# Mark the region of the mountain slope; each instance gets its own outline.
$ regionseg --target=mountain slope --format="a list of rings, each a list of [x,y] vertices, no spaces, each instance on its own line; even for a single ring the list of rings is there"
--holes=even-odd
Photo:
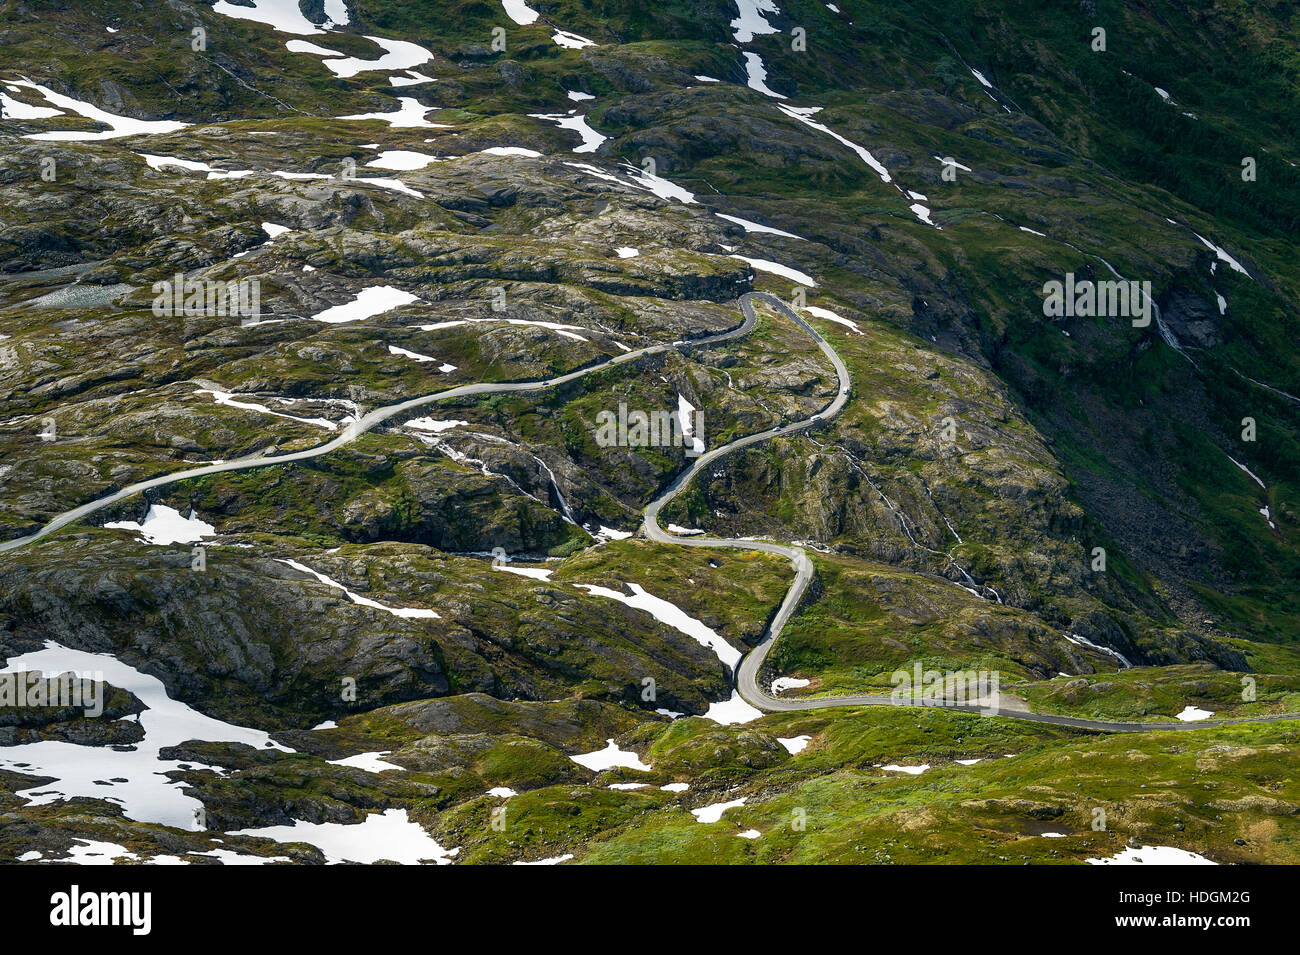
[[[888,691],[895,671],[1000,672],[1013,705],[1090,717],[1172,719],[1183,705],[1229,717],[1296,711],[1300,487],[1295,12],[1285,3],[437,3],[370,1],[0,3],[0,540],[12,541],[127,485],[197,465],[302,450],[345,436],[372,410],[474,382],[536,381],[588,370],[554,389],[462,395],[390,419],[331,453],[307,460],[192,479],[133,496],[0,559],[0,648],[12,659],[47,644],[101,653],[161,680],[171,698],[240,727],[273,730],[290,755],[212,737],[160,752],[224,833],[293,821],[359,823],[366,811],[403,809],[469,862],[585,853],[595,862],[661,858],[752,862],[841,856],[821,842],[747,850],[748,841],[687,838],[678,800],[704,801],[742,782],[766,833],[792,789],[842,804],[847,837],[878,861],[966,861],[985,857],[956,834],[1098,741],[1067,732],[948,714],[845,713],[850,726],[898,730],[871,752],[847,747],[832,713],[728,725],[731,655],[754,645],[784,595],[789,571],[778,558],[629,541],[643,510],[690,462],[685,447],[606,445],[597,430],[602,412],[700,410],[709,447],[817,413],[835,394],[835,375],[808,338],[770,309],[749,334],[591,370],[630,351],[738,328],[737,297],[752,288],[793,301],[853,374],[851,400],[821,428],[737,451],[682,493],[663,515],[681,528],[805,543],[816,559],[814,587],[769,657],[767,679],[793,679],[788,695]],[[874,764],[1007,751],[1040,754],[1006,773],[971,766],[979,805],[954,801],[926,814],[936,834],[922,856],[902,858],[875,843]],[[36,826],[43,852],[64,852],[75,832],[153,855],[177,827],[174,814],[93,799],[98,812],[127,813],[113,834],[91,828],[75,802],[27,800],[31,774],[7,773],[9,825]],[[1049,316],[1045,282],[1126,279],[1150,284],[1148,314]],[[616,738],[690,796],[603,789],[636,773],[597,776],[569,759]],[[168,315],[157,298],[179,276],[212,287],[256,282],[259,315],[216,314],[206,303]],[[489,786],[527,789],[530,840],[499,838],[486,824]],[[1197,832],[1194,849],[1228,861],[1286,858],[1283,848],[1233,845],[1232,826]],[[1285,726],[1203,730],[1223,745],[1291,753]],[[491,711],[473,730],[407,722],[413,710]],[[334,765],[331,760],[385,749],[407,775]],[[928,797],[925,779],[888,782],[905,816]],[[161,544],[132,530],[173,512],[185,528]],[[1051,847],[1074,857],[1122,845],[1119,833]],[[531,577],[502,572],[502,553],[538,563]],[[1160,755],[1172,777],[1192,770],[1193,752]],[[21,724],[67,733],[62,721],[23,713]],[[276,844],[237,836],[244,851],[273,856]],[[807,757],[775,741],[810,734]],[[1123,812],[1131,836],[1158,822]]]

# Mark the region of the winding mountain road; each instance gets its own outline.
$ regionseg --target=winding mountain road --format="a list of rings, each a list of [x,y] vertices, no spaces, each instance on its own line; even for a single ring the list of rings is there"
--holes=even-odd
[[[697,458],[645,509],[642,529],[646,537],[657,542],[691,546],[736,548],[770,553],[789,559],[796,574],[778,611],[769,624],[760,643],[743,658],[734,676],[739,695],[750,705],[767,712],[789,712],[837,707],[924,705],[965,712],[1105,732],[1185,731],[1239,723],[1268,722],[1300,719],[1300,713],[1270,715],[1210,721],[1145,723],[1108,721],[1033,712],[937,702],[896,703],[889,695],[856,694],[826,698],[779,698],[765,692],[757,682],[768,653],[798,607],[813,577],[814,566],[803,548],[766,541],[734,540],[699,535],[683,536],[664,531],[658,520],[661,509],[676,497],[698,473],[712,463],[741,448],[770,439],[815,428],[844,409],[851,390],[850,372],[832,346],[812,327],[781,301],[765,293],[749,293],[739,300],[747,326],[757,321],[752,304],[756,298],[764,301],[808,334],[835,367],[839,383],[838,395],[818,413],[809,418],[750,435],[714,449]]]
[[[149,490],[213,474],[241,471],[313,459],[340,449],[386,421],[410,411],[448,399],[476,395],[538,391],[562,385],[603,369],[625,363],[644,356],[685,348],[710,345],[749,335],[756,321],[753,311],[749,309],[742,324],[725,332],[671,343],[659,344],[624,353],[614,358],[552,378],[535,381],[492,383],[476,383],[459,386],[374,409],[343,428],[339,436],[328,442],[300,451],[274,455],[250,456],[165,474],[126,486],[115,492],[64,512],[32,534],[0,542],[0,553],[25,547],[68,525],[121,501]]]
[[[849,370],[833,347],[817,331],[779,299],[767,293],[749,292],[740,297],[742,324],[722,333],[645,347],[556,377],[534,381],[467,384],[374,409],[345,427],[337,438],[312,448],[276,455],[251,456],[160,475],[125,487],[62,513],[31,535],[0,542],[0,553],[15,551],[118,502],[153,489],[212,474],[242,471],[314,459],[344,447],[379,425],[405,413],[444,400],[475,395],[540,391],[571,382],[600,370],[663,352],[713,345],[747,336],[757,323],[754,301],[763,301],[810,336],[835,369],[839,385],[835,398],[812,417],[752,434],[702,454],[645,508],[642,529],[648,539],[665,544],[742,549],[780,555],[790,561],[796,575],[760,643],[743,658],[734,676],[737,690],[747,703],[765,712],[786,712],[843,707],[925,705],[978,714],[1105,732],[1185,731],[1226,725],[1300,719],[1300,713],[1271,715],[1210,721],[1158,723],[1114,722],[1023,711],[931,702],[900,704],[883,695],[860,694],[823,698],[778,698],[763,691],[758,682],[764,660],[803,599],[815,571],[811,560],[801,547],[760,540],[739,540],[671,534],[658,525],[659,514],[704,468],[739,449],[779,437],[814,429],[839,413],[847,403],[852,385]]]

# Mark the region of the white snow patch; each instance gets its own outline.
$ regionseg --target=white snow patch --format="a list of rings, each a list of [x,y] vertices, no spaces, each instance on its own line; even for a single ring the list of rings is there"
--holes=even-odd
[[[913,775],[918,775],[928,770],[931,766],[927,763],[919,766],[904,766],[896,764],[885,765],[880,768],[886,771],[897,772]]]
[[[628,606],[650,613],[655,619],[689,636],[698,643],[711,649],[724,665],[733,669],[740,661],[742,654],[712,629],[687,614],[674,604],[651,594],[638,584],[626,584],[633,591],[632,595],[596,585],[580,584],[576,587],[593,595],[615,600]]]
[[[302,842],[318,847],[330,863],[351,862],[367,864],[388,860],[405,864],[417,864],[426,860],[448,865],[458,849],[445,850],[417,823],[408,819],[406,809],[389,809],[381,813],[368,814],[361,824],[317,823],[295,820],[290,825],[240,830],[231,834],[264,837],[283,843]]]
[[[411,428],[439,433],[460,426],[467,426],[469,421],[448,419],[434,419],[427,417],[422,417],[409,420],[405,426]]]
[[[733,689],[730,700],[711,703],[709,708],[703,716],[721,725],[733,725],[747,723],[762,717],[763,713],[743,700],[737,690]]]
[[[444,124],[435,124],[426,120],[424,115],[438,108],[424,106],[412,97],[398,97],[399,108],[394,111],[365,113],[338,117],[345,120],[381,120],[388,123],[393,128],[451,128]]]
[[[438,157],[426,153],[404,150],[388,150],[380,153],[377,157],[366,164],[367,167],[398,171],[420,170],[433,163],[443,161]]]
[[[552,36],[553,42],[562,47],[569,49],[580,49],[591,46],[597,45],[594,41],[577,34],[561,30],[557,30]]]
[[[676,793],[680,793],[689,790],[689,784],[684,782],[675,782],[673,783],[666,784],[660,787],[661,791]]]
[[[638,183],[629,183],[615,175],[608,173],[588,164],[565,161],[565,164],[572,167],[583,171],[600,179],[622,185],[636,185],[644,189],[644,186]]]
[[[420,363],[430,363],[440,361],[436,358],[391,345],[387,345],[388,349],[390,353],[413,359]],[[444,362],[439,365],[439,371],[446,373],[456,370],[456,366]]]
[[[617,247],[615,251],[619,258],[629,258],[639,256],[640,254],[639,250],[633,247],[628,247]]]
[[[493,563],[491,566],[493,570],[506,572],[535,579],[545,580],[549,581],[553,573],[553,570],[543,568],[529,567],[514,567],[507,564],[501,564]]]
[[[1230,461],[1237,467],[1244,472],[1262,489],[1266,489],[1265,483],[1246,466],[1229,455]]]
[[[292,753],[262,731],[229,724],[202,714],[169,696],[162,680],[139,671],[112,656],[70,649],[48,640],[42,650],[11,656],[1,673],[25,672],[93,674],[108,684],[132,692],[147,708],[136,717],[145,737],[129,749],[119,750],[110,746],[86,746],[51,740],[17,745],[0,749],[0,766],[21,774],[54,777],[54,781],[16,794],[34,806],[79,797],[107,800],[121,806],[126,817],[137,821],[154,822],[187,830],[195,828],[195,813],[203,804],[182,791],[183,783],[170,781],[163,773],[180,770],[182,762],[160,759],[160,750],[191,740],[244,743],[258,749],[271,748]],[[183,761],[188,767],[202,766],[192,761]]]
[[[339,78],[353,78],[361,72],[407,70],[431,61],[434,57],[431,52],[415,43],[367,35],[366,38],[383,48],[386,52],[377,59],[369,60],[332,54],[338,58],[324,60],[324,65]],[[290,46],[303,41],[291,41]]]
[[[788,98],[772,90],[766,85],[767,72],[761,57],[757,53],[745,52],[744,55],[747,78],[747,86],[771,98],[782,100]]]
[[[333,765],[352,767],[374,773],[378,773],[389,770],[405,771],[404,767],[385,761],[381,757],[390,755],[391,751],[380,751],[359,754],[337,760],[328,760],[327,762]]]
[[[950,165],[956,168],[969,172],[974,171],[969,167],[965,166],[951,157],[941,157],[936,155],[932,157],[941,164],[944,165]]]
[[[554,123],[561,128],[578,133],[582,141],[572,152],[577,153],[586,153],[595,152],[608,138],[591,127],[588,123],[585,115],[576,114],[572,115],[558,114],[529,114],[531,117]]]
[[[356,183],[366,184],[384,188],[417,198],[423,198],[423,194],[409,187],[398,179],[356,177],[345,181]]]
[[[733,808],[737,808],[745,805],[748,797],[742,797],[732,801],[713,804],[690,810],[699,823],[711,823],[718,822],[726,810]]]
[[[909,208],[919,220],[926,224],[936,228],[940,228],[930,217],[930,209],[919,203],[912,203]]]
[[[677,417],[683,436],[691,439],[691,451],[696,454],[702,454],[705,449],[705,444],[702,438],[694,433],[696,417],[695,413],[697,409],[683,396],[679,392],[678,399]]]
[[[320,180],[336,178],[328,174],[312,173],[304,173],[284,171],[273,171],[272,175],[291,181],[316,180]]]
[[[382,611],[401,618],[414,618],[439,619],[439,615],[434,610],[423,608],[397,608],[388,606],[348,590],[344,585],[296,561],[289,559],[277,559],[278,561],[315,578],[320,582],[332,588],[340,590],[355,604]]]
[[[781,12],[773,0],[734,0],[738,9],[738,16],[730,22],[735,40],[741,43],[749,43],[758,35],[776,34],[778,30],[767,21],[762,14],[777,14]]]
[[[791,267],[767,260],[749,257],[734,253],[729,256],[747,262],[752,268],[780,276],[798,284],[815,287],[817,283],[807,274]]]
[[[480,151],[480,153],[489,155],[507,157],[516,157],[539,158],[544,154],[534,150],[522,147],[504,146],[498,147],[489,147]]]
[[[75,844],[69,847],[67,856],[61,859],[44,860],[51,863],[62,862],[83,865],[114,865],[118,859],[130,861],[139,861],[139,856],[122,846],[108,842],[78,838]],[[35,857],[41,857],[39,851]]]
[[[210,395],[217,404],[248,410],[297,421],[308,424],[328,430],[334,430],[338,427],[332,420],[321,418],[306,418],[272,410],[264,404],[237,400],[232,393],[211,389],[200,389],[195,391],[195,395]],[[270,399],[283,401],[288,399]]]
[[[803,237],[769,226],[739,217],[721,213],[714,213],[718,217],[741,226],[746,232],[768,234],[806,241]]]
[[[524,0],[502,0],[502,5],[507,15],[518,25],[530,25],[538,19],[538,12],[530,8]]]
[[[621,767],[644,771],[650,771],[652,767],[643,763],[635,752],[621,751],[613,739],[607,739],[608,746],[604,749],[589,753],[570,756],[571,760],[595,772]]]
[[[311,318],[324,323],[333,324],[361,321],[420,300],[417,296],[390,286],[375,286],[361,290],[352,301],[328,308]]]
[[[330,22],[337,25],[344,26],[348,25],[350,21],[349,15],[346,4],[346,0],[324,0],[324,11]]]
[[[263,23],[280,32],[301,35],[320,34],[324,31],[308,20],[302,13],[297,0],[249,0],[248,5],[236,5],[225,0],[219,0],[213,7],[214,12],[233,18]],[[348,20],[337,21],[345,24]],[[336,5],[339,0],[332,0]]]
[[[519,326],[543,327],[551,330],[564,337],[579,341],[589,341],[575,331],[588,331],[583,327],[536,320],[479,318],[468,318],[448,321],[419,326],[422,331],[432,331],[444,329],[470,323],[501,323]]]
[[[692,536],[701,535],[705,533],[703,529],[687,528],[671,523],[665,527],[669,532],[680,536]]]
[[[842,317],[832,310],[817,306],[804,306],[805,310],[815,317],[842,325],[849,328],[859,335],[863,334],[856,322]]]
[[[280,862],[291,862],[288,856],[260,856],[236,852],[237,851],[221,848],[217,848],[209,851],[189,853],[196,856],[210,857],[218,859],[223,865],[263,865]]]
[[[830,136],[853,151],[887,184],[892,183],[892,178],[885,166],[876,159],[869,150],[849,140],[823,124],[809,118],[814,114],[820,111],[822,107],[800,107],[778,106],[781,111],[810,127]]]
[[[435,79],[415,70],[407,70],[405,76],[394,75],[389,77],[390,84],[394,87],[406,87],[435,81]]]
[[[642,188],[663,199],[679,201],[686,204],[695,204],[694,194],[675,184],[659,176],[637,167],[624,164],[629,173],[633,185]]]
[[[3,119],[25,120],[51,118],[55,116],[65,115],[64,111],[51,107],[36,106],[12,98],[5,94],[0,92],[0,110],[3,114]]]
[[[771,688],[772,693],[778,695],[785,690],[805,687],[810,685],[811,680],[791,677],[778,677],[772,681]]]
[[[748,839],[758,839],[761,835],[760,831],[754,829],[750,829],[736,834],[738,837]]]
[[[302,35],[319,34],[325,32],[311,22],[302,14],[297,0],[249,0],[249,5],[236,5],[225,0],[219,0],[213,7],[214,12],[228,17],[262,23],[270,26],[280,32]]]
[[[782,738],[778,737],[777,740],[791,755],[795,755],[803,751],[807,746],[811,738],[809,735],[801,735],[791,738]]]
[[[1164,865],[1217,865],[1210,860],[1193,852],[1172,847],[1158,846],[1143,846],[1139,847],[1127,847],[1110,858],[1085,859],[1088,864],[1099,865],[1130,865],[1141,864]]]
[[[1218,260],[1224,262],[1236,271],[1246,276],[1251,277],[1249,272],[1232,256],[1222,247],[1217,245],[1199,234],[1193,233],[1205,246],[1215,252]]]
[[[508,787],[495,787],[488,790],[486,794],[499,798],[510,798],[518,794],[516,791]]]
[[[199,519],[192,509],[189,518],[184,517],[175,509],[164,505],[154,504],[149,507],[143,523],[131,521],[116,521],[103,524],[107,528],[128,530],[140,533],[146,542],[155,545],[165,545],[177,543],[191,543],[216,534],[214,526]]]
[[[1214,715],[1213,711],[1208,711],[1188,704],[1180,713],[1176,714],[1176,718],[1181,721],[1187,722],[1204,720]]]
[[[174,121],[152,121],[135,119],[107,112],[89,103],[58,93],[47,87],[24,80],[14,80],[13,85],[38,91],[50,104],[110,127],[107,131],[95,132],[71,131],[57,131],[25,135],[23,138],[42,141],[99,141],[137,135],[151,135],[171,132],[187,127],[186,123]]]
[[[341,57],[343,54],[308,41],[298,40],[291,40],[286,42],[286,49],[290,52],[307,54],[325,57]]]
[[[548,866],[557,865],[574,858],[574,854],[568,853],[559,856],[533,861],[518,861],[512,862],[512,866]]]

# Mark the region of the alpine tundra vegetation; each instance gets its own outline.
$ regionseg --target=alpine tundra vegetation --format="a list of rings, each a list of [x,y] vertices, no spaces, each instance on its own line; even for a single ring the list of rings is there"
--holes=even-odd
[[[1300,168],[1300,9],[1286,0],[836,0],[78,0],[0,0],[0,688],[0,861],[28,863],[1112,863],[1134,854],[1219,863],[1300,863]]]

